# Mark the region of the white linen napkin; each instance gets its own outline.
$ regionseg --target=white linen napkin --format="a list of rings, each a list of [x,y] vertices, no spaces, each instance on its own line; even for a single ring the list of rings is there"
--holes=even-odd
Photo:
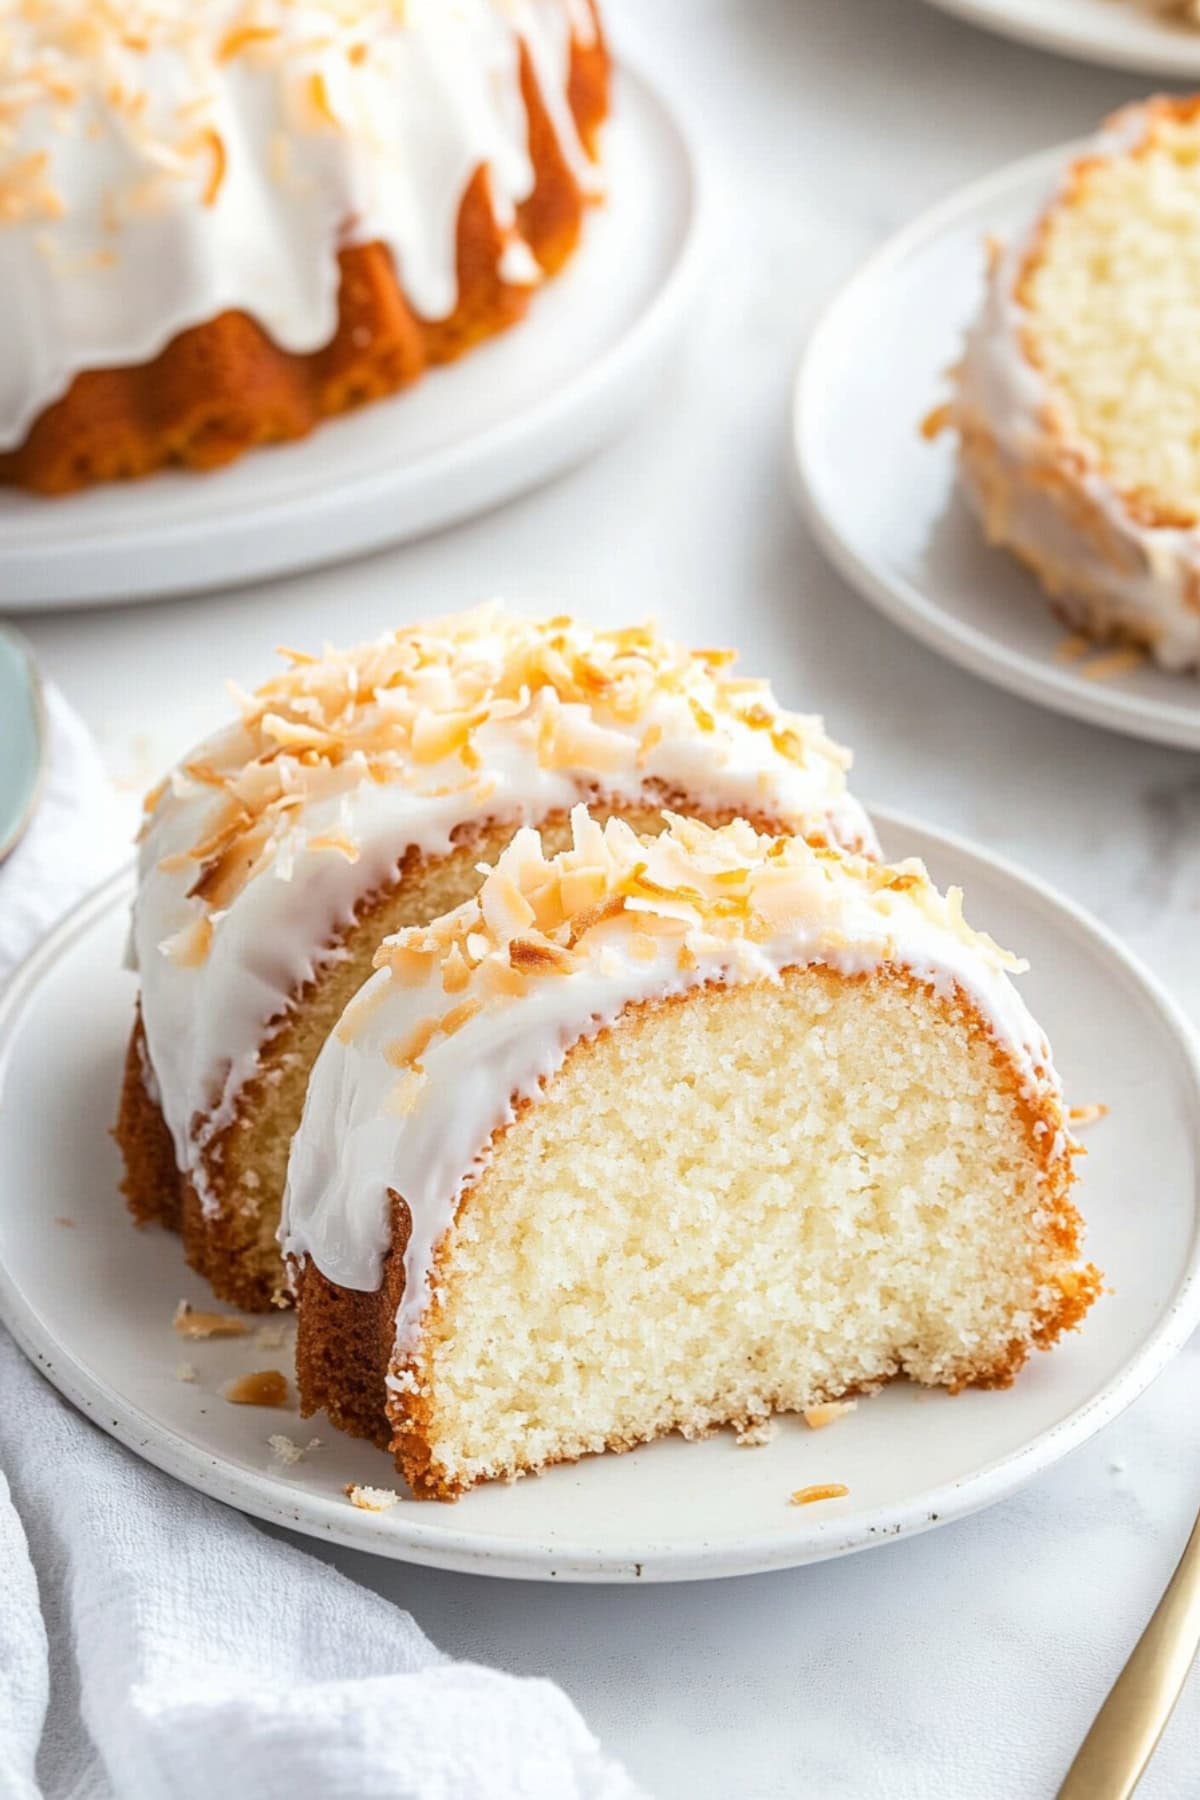
[[[266,1536],[245,1518],[143,1464],[87,1422],[43,1381],[0,1330],[0,1800],[309,1800],[637,1800],[638,1789],[601,1750],[567,1697],[549,1681],[516,1677],[443,1658],[408,1615],[293,1546]],[[42,802],[25,840],[0,871],[0,985],[41,932],[126,853],[112,796],[85,728],[57,694],[48,693],[53,755]]]

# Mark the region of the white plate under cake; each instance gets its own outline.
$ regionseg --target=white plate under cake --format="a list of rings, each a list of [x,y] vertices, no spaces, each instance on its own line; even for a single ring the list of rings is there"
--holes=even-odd
[[[120,967],[131,879],[114,882],[61,928],[13,984],[0,1013],[0,1313],[41,1368],[102,1427],[180,1478],[258,1515],[381,1554],[479,1572],[600,1581],[699,1577],[786,1566],[869,1546],[949,1519],[999,1498],[1087,1437],[1139,1392],[1200,1317],[1196,1145],[1200,1140],[1200,1074],[1188,1032],[1169,1002],[1111,937],[1026,876],[910,823],[881,820],[885,855],[922,855],[936,880],[964,882],[975,923],[1029,956],[1025,999],[1052,1040],[1065,1087],[1075,1102],[1108,1102],[1108,1117],[1088,1127],[1078,1200],[1088,1222],[1087,1254],[1114,1278],[1085,1329],[1035,1361],[1010,1390],[944,1396],[898,1383],[820,1432],[788,1419],[770,1444],[740,1448],[729,1431],[695,1444],[671,1438],[628,1453],[550,1469],[537,1480],[480,1487],[449,1508],[410,1500],[385,1454],[298,1414],[285,1324],[248,1317],[240,1338],[184,1338],[171,1324],[180,1297],[204,1312],[215,1306],[203,1282],[182,1269],[178,1242],[163,1232],[132,1232],[117,1193],[118,1159],[108,1134],[133,1000],[133,981]],[[289,1379],[282,1406],[231,1405],[222,1395],[233,1378],[274,1368]],[[789,1496],[810,1487],[847,1487],[843,1497],[795,1507]],[[53,1206],[29,1207],[32,1192],[54,1195]],[[1154,1145],[1153,1181],[1146,1181],[1146,1145]]]

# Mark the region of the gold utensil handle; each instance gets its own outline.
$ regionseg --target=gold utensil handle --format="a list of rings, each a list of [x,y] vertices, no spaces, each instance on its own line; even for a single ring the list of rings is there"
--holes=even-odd
[[[1154,1614],[1090,1729],[1059,1791],[1058,1800],[1127,1800],[1139,1781],[1167,1723],[1200,1644],[1200,1522],[1198,1518],[1178,1566]]]

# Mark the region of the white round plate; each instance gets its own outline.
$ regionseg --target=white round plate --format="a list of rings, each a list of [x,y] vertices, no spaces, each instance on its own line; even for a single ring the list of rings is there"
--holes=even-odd
[[[939,9],[995,33],[1076,59],[1183,80],[1200,75],[1200,31],[1139,5],[1137,0],[930,0]]]
[[[924,855],[938,881],[963,880],[974,920],[1033,959],[1023,990],[1051,1038],[1073,1100],[1108,1102],[1110,1117],[1090,1129],[1079,1200],[1089,1223],[1088,1252],[1108,1273],[1114,1292],[1099,1301],[1083,1331],[1030,1365],[1010,1391],[949,1394],[896,1384],[821,1433],[786,1418],[770,1445],[739,1449],[728,1431],[693,1445],[676,1439],[552,1469],[537,1479],[478,1488],[454,1506],[403,1499],[382,1515],[355,1510],[342,1491],[349,1482],[389,1488],[398,1480],[385,1454],[294,1412],[229,1405],[219,1389],[237,1372],[288,1365],[289,1348],[246,1340],[186,1343],[170,1324],[179,1297],[213,1307],[206,1286],[185,1269],[178,1240],[161,1230],[134,1230],[117,1196],[118,1160],[110,1136],[135,986],[120,966],[131,877],[115,879],[66,920],[16,977],[0,1008],[0,1316],[51,1380],[101,1427],[169,1473],[256,1516],[389,1557],[495,1575],[587,1581],[692,1579],[779,1568],[840,1555],[930,1527],[996,1501],[1099,1430],[1146,1386],[1200,1319],[1200,1065],[1186,1027],[1163,992],[1096,923],[1019,871],[912,823],[880,818],[889,850]],[[787,1501],[799,1485],[845,1482],[849,1497],[797,1509]],[[266,1441],[272,1433],[322,1441],[297,1464],[282,1466]],[[176,1378],[181,1362],[195,1365],[194,1383]]]
[[[947,370],[956,361],[983,294],[986,235],[1009,236],[1028,222],[1079,145],[1067,145],[1011,166],[952,197],[905,228],[861,267],[819,320],[801,362],[794,395],[792,446],[802,505],[819,540],[842,575],[901,627],[986,680],[1063,713],[1142,738],[1200,749],[1200,679],[1166,673],[1149,664],[1104,680],[1088,676],[1099,656],[1068,663],[1057,659],[1066,635],[1032,576],[1005,551],[990,548],[955,484],[955,438],[948,431],[930,443],[920,433],[921,422],[949,393]]]
[[[338,559],[430,531],[507,500],[581,460],[628,425],[679,338],[699,263],[697,178],[688,145],[660,97],[639,75],[622,68],[604,149],[608,199],[587,219],[581,248],[563,273],[536,295],[524,322],[396,396],[324,423],[303,441],[253,451],[226,469],[203,475],[179,470],[52,500],[0,487],[0,591],[9,607],[35,609],[152,599],[272,576]]]

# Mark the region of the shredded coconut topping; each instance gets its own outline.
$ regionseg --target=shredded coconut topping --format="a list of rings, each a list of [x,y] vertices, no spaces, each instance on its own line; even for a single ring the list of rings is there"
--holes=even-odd
[[[288,668],[240,703],[241,719],[196,749],[149,800],[131,934],[149,1057],[180,1167],[188,1171],[204,1206],[214,1205],[205,1165],[206,1148],[234,1116],[238,1093],[257,1069],[264,1035],[338,949],[364,898],[395,887],[408,856],[431,862],[454,853],[464,829],[515,828],[561,815],[581,800],[608,807],[677,805],[684,811],[742,817],[853,849],[876,849],[871,823],[846,786],[847,756],[827,739],[819,720],[784,712],[765,683],[736,676],[732,651],[688,650],[649,625],[598,632],[564,618],[535,620],[492,607],[400,630],[353,651],[287,652]],[[466,960],[446,973],[466,1002]],[[510,970],[514,988],[522,977],[519,949]]]
[[[594,963],[609,938],[645,962],[657,959],[664,945],[673,946],[676,966],[686,973],[717,951],[736,963],[742,946],[768,944],[800,922],[820,924],[816,949],[844,949],[843,921],[847,886],[876,928],[875,961],[905,960],[896,936],[913,909],[997,971],[1021,972],[1028,966],[965,923],[960,888],[940,894],[916,858],[891,867],[795,839],[768,837],[741,819],[719,829],[667,812],[668,830],[657,839],[643,839],[618,817],[601,826],[582,805],[572,811],[572,848],[547,859],[537,830],[522,828],[489,872],[477,897],[429,926],[409,927],[382,942],[374,963],[396,987],[425,986],[436,969],[447,1003],[442,1011],[423,1017],[383,1049],[387,1061],[410,1078],[424,1076],[423,1056],[435,1038],[450,1039],[483,1008],[521,999],[532,983],[563,978]],[[387,998],[383,982],[373,982],[352,1001],[335,1032],[340,1043],[352,1044],[360,1026]],[[412,1082],[405,1080],[403,1112],[412,1106]]]
[[[485,801],[491,784],[487,755],[490,727],[530,749],[543,771],[588,770],[598,784],[618,793],[640,787],[667,735],[706,744],[716,766],[731,760],[736,734],[758,733],[780,765],[828,765],[831,795],[841,793],[850,757],[827,737],[820,719],[784,712],[764,681],[733,676],[734,651],[685,649],[649,625],[595,632],[563,616],[541,621],[510,614],[493,605],[440,622],[400,629],[368,645],[315,657],[284,649],[289,668],[241,700],[242,730],[176,770],[171,786],[177,799],[207,788],[214,795],[201,838],[159,865],[192,870],[188,896],[202,901],[205,913],[163,947],[181,967],[202,963],[211,943],[211,916],[226,910],[244,886],[281,857],[311,805],[349,794],[363,783],[400,784],[422,799],[462,792],[464,816]],[[356,860],[359,848],[349,828],[317,832],[305,838],[305,848]],[[145,803],[152,814],[164,803],[160,788]]]
[[[347,129],[350,122],[329,99],[330,76],[347,84],[383,36],[406,26],[406,0],[225,0],[221,4],[189,5],[169,0],[0,0],[0,225],[33,217],[60,218],[67,205],[50,177],[51,150],[23,154],[18,128],[31,113],[45,110],[59,139],[112,119],[135,156],[139,178],[111,197],[112,208],[146,212],[169,202],[171,183],[210,206],[217,197],[227,166],[226,140],[212,121],[220,114],[221,81],[228,65],[246,61],[272,69],[289,83],[287,114],[295,130]],[[163,91],[164,58],[190,72],[188,87]]]

